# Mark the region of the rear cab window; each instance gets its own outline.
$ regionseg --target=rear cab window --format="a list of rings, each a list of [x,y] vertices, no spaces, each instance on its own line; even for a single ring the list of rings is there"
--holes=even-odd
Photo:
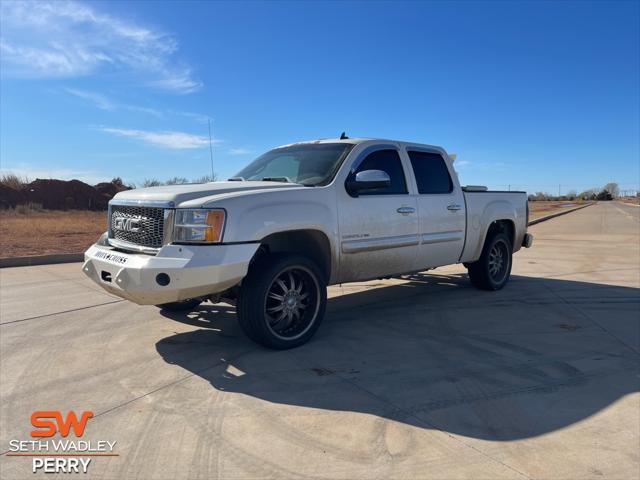
[[[453,191],[454,185],[445,161],[439,153],[412,150],[408,149],[407,153],[409,157],[416,181],[418,192],[420,194],[447,194]]]

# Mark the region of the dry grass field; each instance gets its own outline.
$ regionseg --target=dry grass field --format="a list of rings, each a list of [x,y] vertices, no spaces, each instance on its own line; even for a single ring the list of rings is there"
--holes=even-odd
[[[640,205],[640,197],[622,197],[618,199],[620,200],[619,201],[630,204],[636,205]]]
[[[570,201],[529,201],[530,215],[530,219],[535,219],[558,211],[571,209],[585,203],[581,200]]]
[[[36,255],[56,253],[75,253],[85,251],[107,228],[106,212],[80,211],[40,211],[0,210],[0,257],[6,257]]]

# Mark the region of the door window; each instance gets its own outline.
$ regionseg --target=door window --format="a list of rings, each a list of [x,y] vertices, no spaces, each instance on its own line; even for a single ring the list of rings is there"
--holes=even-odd
[[[389,187],[365,191],[360,193],[360,195],[384,195],[407,194],[406,182],[401,160],[397,151],[390,149],[388,150],[379,150],[370,154],[360,163],[355,172],[352,172],[349,177],[349,181],[359,172],[367,170],[381,170],[385,172],[389,175],[391,181]]]

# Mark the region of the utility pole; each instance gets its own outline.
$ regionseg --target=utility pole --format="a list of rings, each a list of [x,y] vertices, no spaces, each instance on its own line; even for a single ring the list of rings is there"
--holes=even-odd
[[[209,142],[210,149],[210,153],[211,173],[211,181],[214,181],[214,174],[213,157],[212,138],[212,134],[211,121],[212,120],[208,119]]]
[[[558,190],[558,197],[562,196],[561,195],[561,186],[559,183]]]

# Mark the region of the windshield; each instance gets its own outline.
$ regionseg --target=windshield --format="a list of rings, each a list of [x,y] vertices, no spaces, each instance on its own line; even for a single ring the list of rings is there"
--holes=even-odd
[[[338,143],[331,144],[300,144],[274,149],[260,156],[235,175],[247,181],[268,180],[298,183],[307,186],[317,186],[329,184],[343,160],[352,148],[354,144]]]

